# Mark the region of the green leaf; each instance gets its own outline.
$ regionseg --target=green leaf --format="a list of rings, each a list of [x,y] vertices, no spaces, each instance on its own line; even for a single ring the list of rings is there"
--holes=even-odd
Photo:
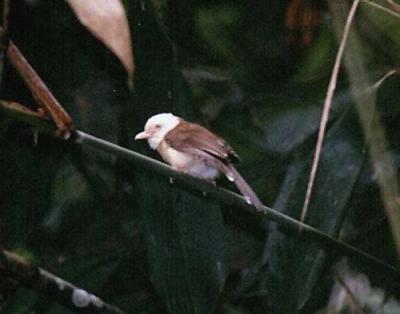
[[[312,97],[308,95],[300,95],[293,92],[288,95],[266,95],[257,101],[257,121],[264,132],[262,146],[267,149],[282,154],[288,154],[305,142],[318,132],[322,111],[322,104],[320,100],[323,95],[318,94]],[[329,122],[334,121],[340,113],[342,113],[349,98],[348,94],[341,92],[333,101],[331,111],[329,117]],[[293,86],[288,88],[293,91]],[[318,88],[315,84],[313,88]],[[267,106],[264,104],[272,104]]]
[[[319,168],[313,192],[306,222],[331,235],[338,235],[348,208],[350,197],[364,160],[365,148],[364,140],[359,128],[358,124],[354,123],[355,119],[354,112],[349,109],[334,125],[328,132],[322,152]],[[314,244],[299,239],[295,236],[285,235],[276,230],[270,235],[267,253],[269,266],[269,271],[265,278],[265,283],[269,294],[272,307],[274,313],[296,313],[303,309],[312,296],[318,280],[328,262],[325,251],[321,250]],[[299,218],[309,177],[310,165],[313,154],[311,153],[305,161],[295,161],[279,197],[276,206],[293,217]]]
[[[148,247],[148,256],[151,279],[165,303],[170,313],[212,313],[215,309],[217,299],[223,285],[225,277],[224,244],[224,229],[222,217],[218,206],[207,200],[181,191],[180,188],[149,174],[141,173],[146,178],[142,180],[141,187],[139,205],[144,217],[145,230]]]

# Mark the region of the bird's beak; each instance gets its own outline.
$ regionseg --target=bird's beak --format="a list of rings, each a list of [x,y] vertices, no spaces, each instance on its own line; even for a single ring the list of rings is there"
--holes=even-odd
[[[145,139],[149,139],[147,138],[151,137],[152,134],[151,133],[147,131],[144,131],[139,133],[135,136],[135,140]]]

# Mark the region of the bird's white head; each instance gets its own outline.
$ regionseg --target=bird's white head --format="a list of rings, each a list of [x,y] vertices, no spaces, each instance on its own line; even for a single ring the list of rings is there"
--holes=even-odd
[[[164,138],[167,133],[178,125],[180,121],[180,118],[170,113],[162,113],[153,116],[147,120],[143,132],[139,133],[135,136],[135,140],[142,139],[147,139],[150,147],[153,149],[157,149],[161,142]]]

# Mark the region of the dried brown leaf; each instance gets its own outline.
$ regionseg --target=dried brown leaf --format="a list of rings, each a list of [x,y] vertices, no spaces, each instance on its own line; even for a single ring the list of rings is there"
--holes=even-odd
[[[88,30],[108,47],[119,59],[128,73],[128,79],[129,87],[133,85],[134,64],[131,35],[125,9],[120,0],[67,0],[72,9],[79,20]]]

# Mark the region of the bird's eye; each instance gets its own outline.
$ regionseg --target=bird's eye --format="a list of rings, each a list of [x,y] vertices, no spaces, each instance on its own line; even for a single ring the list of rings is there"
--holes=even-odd
[[[161,126],[160,124],[156,124],[155,126],[158,130],[159,128],[160,130]]]

